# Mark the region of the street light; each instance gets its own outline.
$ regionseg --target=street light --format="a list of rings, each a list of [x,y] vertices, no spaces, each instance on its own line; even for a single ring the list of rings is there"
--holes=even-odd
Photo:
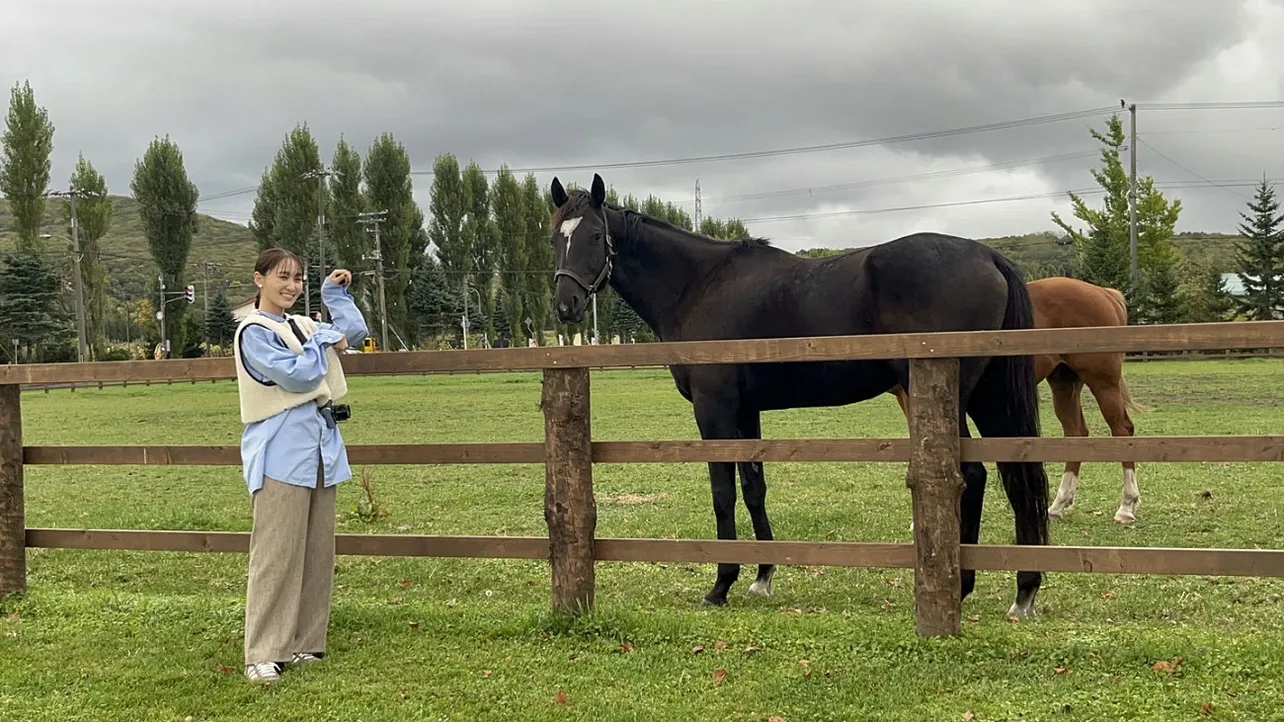
[[[462,317],[463,343],[463,349],[467,351],[468,347],[469,322],[468,320],[468,295],[465,293],[465,298],[464,313]],[[479,291],[465,280],[465,289],[475,294],[478,300],[478,306],[480,309],[483,305]]]
[[[74,279],[75,303],[77,322],[78,362],[84,362],[87,356],[86,341],[85,318],[84,298],[81,271],[82,254],[79,250],[75,240],[58,235],[45,233],[39,237],[46,240],[54,238],[65,240],[72,244],[72,254],[74,265]]]

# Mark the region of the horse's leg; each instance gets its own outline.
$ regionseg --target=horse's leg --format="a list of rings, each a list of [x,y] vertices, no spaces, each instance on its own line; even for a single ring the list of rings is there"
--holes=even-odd
[[[964,484],[961,501],[960,542],[964,544],[974,544],[978,543],[987,478],[987,470],[983,462],[962,462],[961,468]],[[963,568],[961,572],[961,599],[966,597],[974,590],[976,577],[975,570]],[[968,427],[966,413],[961,413],[960,426],[960,438],[970,438],[970,431]]]
[[[735,507],[737,494],[735,484],[735,464],[731,462],[708,462],[717,536],[718,540],[732,540],[736,539]],[[697,424],[703,439],[732,439],[737,437],[734,408],[731,404],[697,396],[694,404]],[[702,604],[721,606],[726,605],[728,592],[739,576],[740,568],[738,564],[718,563],[715,586],[703,597]]]
[[[1128,414],[1123,392],[1118,382],[1109,377],[1103,378],[1094,376],[1085,379],[1097,402],[1103,416],[1110,427],[1112,436],[1119,437],[1130,437],[1134,435],[1134,425]],[[1136,480],[1135,461],[1126,461],[1121,463],[1123,468],[1123,482],[1120,505],[1114,517],[1115,522],[1126,524],[1135,522],[1135,509],[1140,500],[1139,488]]]
[[[1048,382],[1051,387],[1055,412],[1063,428],[1065,437],[1085,437],[1090,434],[1081,407],[1081,393],[1084,383],[1079,377],[1072,372],[1062,373],[1058,372],[1049,377]],[[1049,508],[1048,517],[1058,520],[1073,507],[1078,484],[1081,462],[1077,461],[1067,461],[1055,501]]]
[[[764,470],[761,462],[739,462],[738,465],[744,501],[752,522],[755,538],[761,541],[771,541],[773,536],[765,507],[766,487]],[[748,439],[761,439],[760,413],[756,411],[743,411],[739,414],[738,423],[739,438]],[[746,592],[751,595],[770,596],[772,588],[771,582],[775,566],[770,564],[760,564],[757,577]]]

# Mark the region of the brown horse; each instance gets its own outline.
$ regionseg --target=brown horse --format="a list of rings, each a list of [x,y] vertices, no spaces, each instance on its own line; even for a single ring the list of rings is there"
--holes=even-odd
[[[1088,428],[1079,399],[1085,384],[1094,396],[1113,436],[1134,436],[1134,426],[1127,410],[1141,408],[1132,398],[1121,375],[1125,354],[1119,353],[1056,354],[1035,356],[1036,379],[1047,380],[1052,391],[1055,411],[1066,436],[1088,436]],[[1123,294],[1116,290],[1065,277],[1052,277],[1029,282],[1028,287],[1033,305],[1036,328],[1065,328],[1127,325],[1127,307]],[[1049,517],[1059,519],[1074,505],[1081,461],[1068,461],[1065,466],[1057,497],[1048,510]],[[1122,499],[1114,518],[1116,522],[1128,524],[1135,521],[1135,512],[1140,496],[1136,479],[1135,462],[1124,461]],[[904,412],[908,415],[907,396],[899,385],[892,390]]]

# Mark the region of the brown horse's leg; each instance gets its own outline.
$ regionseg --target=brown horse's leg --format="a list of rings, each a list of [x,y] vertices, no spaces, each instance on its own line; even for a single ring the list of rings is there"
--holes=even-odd
[[[1065,437],[1085,437],[1090,434],[1082,410],[1080,397],[1084,382],[1076,375],[1069,371],[1050,375],[1048,381],[1052,391],[1055,412],[1063,428]],[[1067,461],[1055,501],[1048,509],[1048,517],[1059,520],[1073,506],[1079,478],[1081,461]]]
[[[1112,437],[1132,437],[1134,433],[1134,425],[1128,414],[1126,400],[1117,375],[1113,376],[1095,377],[1086,379],[1089,388],[1096,399],[1102,414],[1111,429]],[[1114,517],[1115,522],[1127,524],[1135,521],[1135,509],[1140,500],[1139,488],[1136,479],[1135,461],[1126,461],[1121,463],[1123,468],[1123,481],[1120,505]]]

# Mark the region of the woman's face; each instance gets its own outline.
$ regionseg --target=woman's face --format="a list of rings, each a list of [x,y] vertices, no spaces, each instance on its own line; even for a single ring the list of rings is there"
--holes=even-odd
[[[285,259],[266,274],[255,273],[255,283],[261,287],[260,300],[260,307],[267,306],[284,310],[290,308],[301,294],[303,277],[301,267],[291,259]]]

